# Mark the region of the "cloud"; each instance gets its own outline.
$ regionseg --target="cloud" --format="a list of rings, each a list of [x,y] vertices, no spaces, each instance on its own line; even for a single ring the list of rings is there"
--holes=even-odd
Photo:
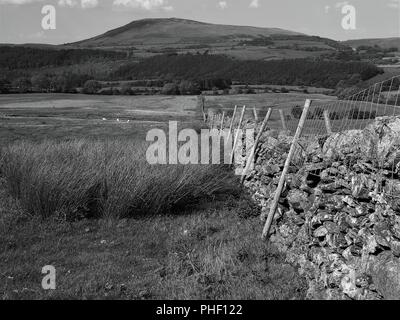
[[[85,9],[88,8],[93,8],[98,6],[99,4],[98,0],[81,0],[81,7]]]
[[[258,8],[259,6],[259,0],[252,0],[252,1],[249,6],[251,8]]]
[[[58,0],[58,5],[62,7],[76,7],[80,5],[80,7],[85,9],[88,8],[93,8],[98,6],[99,4],[99,0]],[[6,4],[23,5],[27,4],[43,2],[45,0],[0,0],[0,4]]]
[[[59,0],[58,3],[59,6],[64,7],[74,7],[78,5],[78,1],[76,0]]]
[[[0,4],[7,4],[22,5],[32,3],[38,2],[42,2],[44,0],[0,0]]]
[[[99,4],[98,0],[59,0],[58,3],[59,6],[64,7],[76,7],[80,5],[81,8],[85,9],[97,7]]]
[[[225,1],[219,1],[217,5],[220,9],[226,9],[228,7],[228,3]]]
[[[119,7],[124,7],[141,9],[151,11],[151,10],[162,9],[169,11],[173,10],[173,6],[167,6],[167,2],[164,0],[114,0],[113,5]]]

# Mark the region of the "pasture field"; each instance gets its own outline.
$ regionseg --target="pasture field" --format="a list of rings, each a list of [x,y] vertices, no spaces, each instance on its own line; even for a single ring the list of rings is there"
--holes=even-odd
[[[168,120],[178,120],[180,127],[199,128],[203,126],[195,97],[135,96],[131,97],[35,94],[31,95],[0,95],[0,299],[303,299],[305,295],[305,283],[295,269],[285,263],[283,257],[262,241],[259,236],[262,226],[259,219],[259,209],[254,206],[231,172],[221,167],[182,168],[172,166],[152,167],[143,163],[143,145],[147,131],[151,128],[166,128]],[[41,268],[47,264],[56,267],[56,290],[44,291],[41,286]],[[260,104],[276,97],[265,95],[240,96]],[[230,97],[217,97],[215,101],[229,103]]]
[[[196,97],[135,96],[92,96],[73,94],[34,94],[20,95],[0,95],[0,143],[5,143],[22,139],[39,140],[46,138],[66,139],[92,137],[104,138],[111,137],[126,137],[145,140],[145,134],[149,128],[162,126],[169,120],[176,120],[191,126],[200,118],[197,114],[196,103]]]
[[[269,106],[283,105],[287,104],[292,106],[297,104],[303,106],[306,99],[322,100],[327,101],[332,100],[336,100],[336,97],[321,94],[287,93],[283,94],[281,93],[264,93],[260,94],[248,94],[228,95],[224,95],[208,96],[207,100],[210,105],[221,106],[225,108],[231,108],[235,105],[246,105],[249,107],[256,107],[258,111],[265,110]]]
[[[21,139],[40,140],[44,138],[65,139],[89,137],[93,138],[122,137],[145,140],[145,134],[149,128],[164,127],[169,120],[177,120],[182,127],[197,128],[203,126],[201,113],[197,105],[197,96],[102,96],[71,94],[18,94],[16,95],[0,95],[0,144],[6,144],[11,141],[17,141]],[[262,94],[251,94],[206,96],[205,110],[214,109],[218,114],[224,111],[231,116],[235,105],[247,105],[249,108],[245,116],[249,118],[253,117],[252,108],[256,107],[260,118],[264,117],[268,106],[275,105],[303,106],[306,98],[328,101],[335,98],[321,94],[283,93],[264,93]],[[279,115],[274,113],[270,123],[270,128],[280,128]]]

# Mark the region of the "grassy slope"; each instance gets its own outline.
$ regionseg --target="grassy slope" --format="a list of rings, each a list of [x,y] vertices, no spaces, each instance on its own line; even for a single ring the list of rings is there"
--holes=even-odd
[[[58,221],[45,222],[12,218],[7,221],[3,214],[11,212],[2,206],[2,221],[0,225],[0,278],[0,299],[101,299],[105,298],[118,299],[303,299],[305,284],[293,268],[283,263],[282,258],[267,247],[259,238],[260,222],[258,218],[241,218],[237,200],[233,200],[228,204],[207,206],[175,216],[156,217],[118,222],[96,221],[84,221],[70,224]],[[47,264],[55,265],[57,272],[57,290],[48,292],[41,289],[41,268]]]
[[[42,221],[37,218],[27,218],[16,201],[7,194],[1,181],[0,188],[0,291],[0,299],[47,299],[51,298],[94,299],[108,298],[117,299],[238,299],[304,299],[305,284],[293,268],[284,263],[283,258],[265,245],[259,237],[262,226],[257,215],[257,210],[251,208],[245,196],[221,200],[195,207],[188,207],[170,215],[119,221],[87,220],[69,223],[52,219]],[[71,138],[92,136],[100,138],[111,136],[143,140],[149,126],[165,126],[165,114],[158,115],[159,123],[137,122],[133,124],[103,123],[86,118],[87,107],[91,106],[94,114],[101,115],[107,109],[113,117],[120,115],[120,109],[114,113],[110,108],[118,102],[124,115],[152,104],[155,112],[168,109],[173,103],[167,99],[149,97],[145,101],[136,97],[123,101],[113,98],[104,104],[103,97],[93,97],[84,103],[77,95],[72,98],[62,97],[70,105],[56,107],[61,113],[72,109],[70,117],[44,117],[50,111],[46,106],[58,100],[21,94],[19,102],[15,99],[0,102],[0,112],[19,111],[24,118],[12,119],[0,119],[3,145],[11,140],[16,141],[28,139],[38,141],[45,139],[67,140]],[[41,267],[50,264],[55,265],[57,272],[57,290],[50,292],[41,289]],[[193,116],[186,116],[182,125],[189,127],[197,124]],[[35,110],[36,114],[28,113],[31,103],[45,106]]]
[[[111,46],[121,46],[143,44],[159,44],[194,43],[203,41],[206,42],[219,42],[224,39],[237,39],[264,36],[269,36],[273,34],[298,35],[298,33],[281,29],[271,28],[261,28],[253,27],[212,24],[182,19],[173,18],[169,19],[146,19],[135,21],[123,26],[109,31],[93,38],[70,44],[71,45],[86,47]]]

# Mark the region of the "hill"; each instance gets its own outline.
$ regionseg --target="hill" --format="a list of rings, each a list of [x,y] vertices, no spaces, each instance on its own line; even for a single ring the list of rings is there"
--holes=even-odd
[[[43,46],[35,44],[0,46],[0,73],[4,90],[24,91],[38,88],[45,91],[58,90],[69,92],[81,87],[88,79],[102,81],[155,80],[160,85],[170,82],[191,81],[205,88],[212,88],[222,81],[224,87],[233,81],[248,84],[301,85],[335,88],[340,81],[364,81],[383,72],[371,64],[368,57],[362,60],[357,52],[353,52],[350,47],[330,39],[307,35],[277,28],[267,28],[213,24],[182,19],[171,18],[169,19],[148,19],[138,20],[90,39],[58,46]]]
[[[396,37],[394,38],[386,38],[364,39],[359,39],[344,41],[343,44],[351,47],[356,48],[360,46],[373,46],[377,45],[382,48],[387,49],[392,48],[396,48],[400,51],[400,37]]]
[[[352,50],[344,44],[330,39],[307,35],[292,31],[276,28],[265,28],[257,27],[214,24],[175,18],[166,18],[154,19],[144,19],[135,21],[92,38],[60,45],[28,44],[19,45],[7,44],[0,44],[1,47],[8,46],[49,50],[92,49],[123,52],[129,60],[140,61],[151,56],[175,53],[180,54],[203,54],[224,55],[241,60],[265,60],[294,59],[328,57],[334,56],[338,51],[347,51]]]
[[[263,28],[244,26],[223,25],[206,23],[184,19],[171,18],[167,19],[145,19],[134,21],[126,25],[89,39],[74,43],[74,45],[90,47],[103,46],[123,46],[147,44],[170,44],[193,43],[214,43],[229,40],[248,40],[249,38],[268,37],[275,34],[286,35],[301,35],[298,33],[276,28]]]
[[[326,54],[331,54],[344,45],[333,40],[312,36],[277,28],[267,28],[213,24],[183,19],[169,18],[167,19],[145,19],[134,21],[128,24],[95,37],[65,45],[69,47],[88,48],[97,48],[111,50],[124,50],[137,59],[145,58],[159,54],[172,53],[201,53],[224,54],[238,59],[265,60],[316,57]]]

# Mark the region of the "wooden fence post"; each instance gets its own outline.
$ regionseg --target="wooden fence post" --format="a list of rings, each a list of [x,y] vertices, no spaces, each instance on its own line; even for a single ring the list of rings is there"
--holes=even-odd
[[[253,110],[253,112],[255,120],[255,124],[257,125],[258,121],[258,114],[256,109],[254,105]]]
[[[287,131],[287,127],[286,122],[284,111],[281,109],[279,109],[280,119],[281,119],[282,127],[284,131]]]
[[[288,171],[290,164],[296,148],[296,145],[302,133],[303,127],[308,114],[309,109],[312,102],[312,100],[308,99],[305,101],[305,105],[294,137],[282,172],[278,186],[275,192],[274,198],[272,203],[270,209],[263,231],[262,236],[264,240],[268,237],[269,233],[278,204],[283,188],[285,181],[286,175]]]
[[[241,124],[242,124],[246,108],[246,106],[243,106],[242,112],[241,115],[239,122],[238,127],[234,140],[233,144],[233,148],[231,154],[230,164],[233,164],[234,155],[237,143],[239,136],[239,129],[241,128]]]
[[[224,128],[225,115],[225,111],[223,111],[222,116],[220,130],[222,131]]]
[[[329,111],[326,108],[323,113],[324,118],[325,122],[325,124],[328,135],[331,135],[333,133],[332,130],[330,119]]]
[[[231,137],[234,122],[237,111],[237,105],[235,105],[234,110],[232,117],[231,122],[229,129],[227,140],[228,142],[230,138],[230,135]]]
[[[253,146],[247,160],[247,162],[241,178],[242,185],[244,181],[251,166],[252,162],[254,159],[256,149],[264,131],[267,124],[270,118],[272,112],[272,108],[269,108],[267,113],[264,119]]]
[[[205,122],[207,121],[207,117],[205,111],[205,98],[201,93],[198,99],[200,100],[202,115],[203,113],[203,121]]]

